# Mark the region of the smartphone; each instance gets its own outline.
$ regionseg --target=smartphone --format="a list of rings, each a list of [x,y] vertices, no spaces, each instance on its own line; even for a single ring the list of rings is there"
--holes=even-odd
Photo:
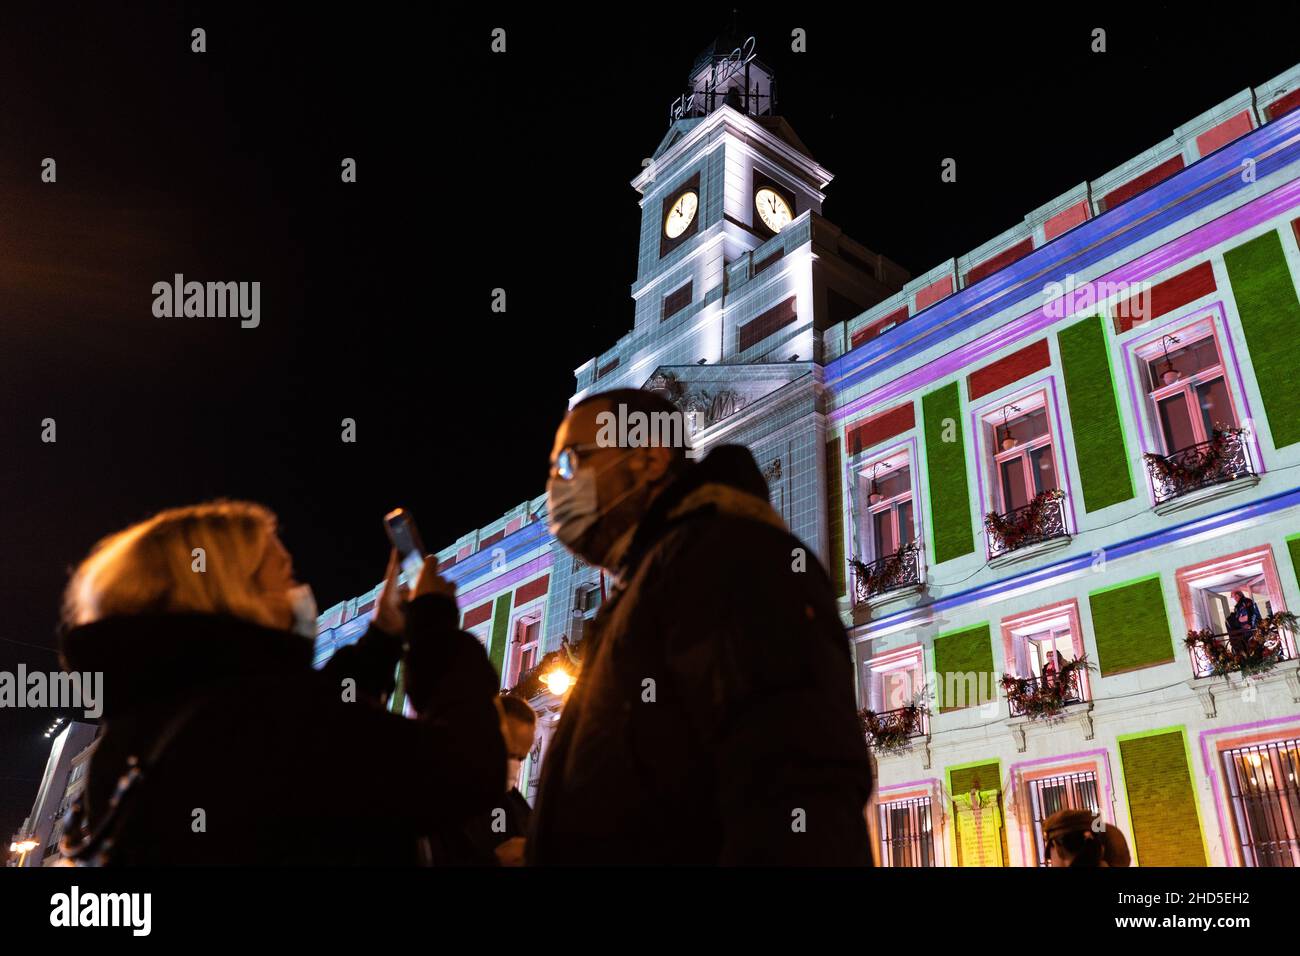
[[[413,584],[424,564],[424,551],[422,542],[411,513],[406,509],[398,507],[386,515],[384,521],[387,534],[398,554],[403,573],[401,577],[403,583]]]

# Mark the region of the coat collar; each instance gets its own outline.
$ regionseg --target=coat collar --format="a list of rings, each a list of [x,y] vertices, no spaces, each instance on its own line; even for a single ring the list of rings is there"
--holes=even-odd
[[[260,676],[310,671],[314,642],[291,632],[267,628],[239,618],[218,614],[172,613],[112,617],[73,628],[61,637],[62,666],[71,671],[103,673],[105,718],[132,713],[154,702],[199,688]]]

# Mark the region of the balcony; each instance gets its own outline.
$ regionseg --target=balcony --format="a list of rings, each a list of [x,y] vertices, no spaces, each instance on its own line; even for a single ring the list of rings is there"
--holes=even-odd
[[[869,604],[876,598],[891,592],[921,587],[921,570],[919,550],[916,542],[910,542],[893,554],[869,563],[864,563],[855,559],[851,560],[854,573],[853,600],[855,608]]]
[[[872,748],[880,752],[891,753],[908,750],[914,739],[925,737],[928,732],[928,709],[916,703],[892,710],[879,713],[866,709],[859,711],[860,724]]]
[[[1001,564],[1011,554],[1051,542],[1068,543],[1069,537],[1065,518],[1064,493],[1058,490],[1049,490],[1039,494],[1027,505],[1006,513],[989,513],[985,518],[989,562]]]
[[[1002,684],[1008,699],[1009,713],[1012,718],[1025,717],[1030,719],[1051,721],[1059,717],[1068,706],[1086,702],[1089,698],[1080,673],[1084,666],[1081,658],[1077,663],[1067,664],[1060,673],[1030,678],[1023,678],[1003,674]]]
[[[1216,430],[1211,440],[1193,445],[1166,456],[1147,453],[1144,457],[1158,510],[1165,510],[1174,501],[1196,503],[1214,495],[1196,493],[1241,480],[1257,480],[1241,428]]]
[[[1189,651],[1194,679],[1229,675],[1233,673],[1250,676],[1268,672],[1280,663],[1297,659],[1293,638],[1297,621],[1296,616],[1284,611],[1263,619],[1254,629],[1245,629],[1230,633],[1216,633],[1209,630],[1189,631],[1184,642]]]

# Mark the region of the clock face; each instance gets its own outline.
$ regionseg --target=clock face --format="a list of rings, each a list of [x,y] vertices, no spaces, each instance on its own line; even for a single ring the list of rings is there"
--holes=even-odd
[[[682,235],[694,220],[698,207],[698,197],[694,191],[688,191],[681,194],[671,205],[664,226],[665,234],[668,239],[675,239]]]
[[[758,190],[755,195],[755,202],[756,210],[762,222],[773,232],[779,232],[793,217],[789,206],[783,197],[771,188],[764,187]]]

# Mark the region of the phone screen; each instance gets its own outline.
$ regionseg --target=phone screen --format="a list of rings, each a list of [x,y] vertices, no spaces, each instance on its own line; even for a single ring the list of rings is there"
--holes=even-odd
[[[423,546],[413,518],[407,509],[397,508],[385,516],[385,524],[390,540],[398,552],[402,570],[401,583],[413,584],[423,566],[424,560]]]

